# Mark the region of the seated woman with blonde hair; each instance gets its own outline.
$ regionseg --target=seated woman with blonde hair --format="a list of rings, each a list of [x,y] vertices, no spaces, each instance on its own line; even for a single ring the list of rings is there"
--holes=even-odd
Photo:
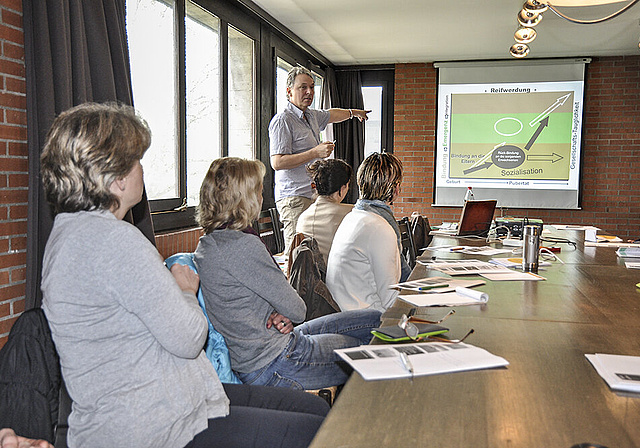
[[[194,257],[200,277],[202,290],[208,315],[215,328],[224,336],[229,349],[232,367],[243,383],[303,389],[315,389],[343,384],[349,376],[338,363],[339,358],[333,350],[369,343],[371,337],[370,330],[380,325],[380,313],[372,309],[333,314],[310,320],[294,328],[292,323],[304,321],[306,309],[305,303],[291,286],[263,243],[250,226],[258,216],[262,203],[263,177],[266,169],[260,161],[227,157],[213,161],[202,184],[197,219],[206,234],[201,238]]]
[[[326,263],[335,233],[346,214],[353,210],[353,205],[342,203],[349,190],[352,173],[352,169],[345,161],[338,159],[322,159],[314,162],[306,168],[312,179],[312,186],[316,191],[318,196],[310,207],[302,213],[298,220],[296,232],[313,237],[318,242],[318,246]]]

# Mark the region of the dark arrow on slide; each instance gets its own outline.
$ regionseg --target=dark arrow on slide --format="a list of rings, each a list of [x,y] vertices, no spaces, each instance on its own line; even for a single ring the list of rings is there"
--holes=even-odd
[[[488,161],[481,164],[479,165],[468,169],[463,171],[463,172],[465,175],[482,169],[486,169],[490,167],[493,163]]]
[[[538,127],[527,144],[525,145],[525,149],[529,151],[530,148],[534,143],[536,139],[537,139],[544,128],[544,127],[548,126],[549,121],[549,117],[548,116],[539,122],[539,126]]]
[[[563,156],[560,155],[554,152],[554,153],[550,154],[540,155],[527,155],[527,161],[549,162],[554,163],[558,161],[563,159]]]

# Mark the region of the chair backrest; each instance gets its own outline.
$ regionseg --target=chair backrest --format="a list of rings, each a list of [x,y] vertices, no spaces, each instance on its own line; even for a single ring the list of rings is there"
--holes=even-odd
[[[270,250],[272,254],[278,254],[284,252],[284,239],[282,226],[279,220],[279,216],[275,207],[261,211],[257,220],[253,223],[253,227]]]
[[[405,217],[397,221],[400,229],[401,242],[402,246],[402,254],[405,258],[410,268],[413,269],[416,263],[416,247],[414,242],[412,230],[409,219]]]
[[[283,226],[279,218],[279,214],[276,208],[269,208],[269,211],[273,225],[273,229],[277,247],[277,253],[281,253],[284,252],[285,246]]]

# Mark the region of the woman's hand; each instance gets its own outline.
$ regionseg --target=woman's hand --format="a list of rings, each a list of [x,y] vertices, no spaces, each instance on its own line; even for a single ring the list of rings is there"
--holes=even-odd
[[[283,334],[289,334],[293,329],[293,324],[290,319],[274,311],[270,316],[267,321],[267,328],[275,327],[277,330]]]
[[[197,295],[199,284],[199,275],[192,271],[188,266],[175,263],[171,268],[171,272],[182,291],[190,292],[194,295]]]
[[[13,430],[8,428],[0,429],[0,448],[55,448],[45,440],[40,440],[28,439],[23,437],[17,436]]]

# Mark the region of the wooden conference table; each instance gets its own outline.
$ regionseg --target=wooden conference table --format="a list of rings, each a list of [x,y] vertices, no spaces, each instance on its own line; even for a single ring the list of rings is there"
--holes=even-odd
[[[565,236],[578,242],[576,250],[563,243],[559,256],[563,261],[538,272],[548,280],[535,282],[491,282],[476,288],[489,293],[490,299],[486,305],[456,307],[456,314],[442,324],[450,329],[450,338],[462,337],[471,327],[476,331],[465,342],[485,349],[508,360],[511,364],[505,368],[383,381],[364,381],[358,373],[352,374],[312,443],[310,448],[365,447],[569,447],[583,443],[599,444],[611,448],[640,447],[640,395],[618,393],[611,390],[584,356],[588,352],[640,356],[640,290],[635,286],[640,280],[640,270],[627,269],[611,247],[584,247],[581,233],[566,231]],[[396,324],[398,314],[411,306],[399,300],[383,317],[383,325]],[[435,237],[432,244],[485,245],[475,240]],[[418,264],[412,274],[412,279],[441,275]],[[423,257],[464,258],[462,254],[426,251]],[[437,319],[446,313],[446,308],[435,308],[430,314]],[[486,260],[490,257],[472,257]]]

